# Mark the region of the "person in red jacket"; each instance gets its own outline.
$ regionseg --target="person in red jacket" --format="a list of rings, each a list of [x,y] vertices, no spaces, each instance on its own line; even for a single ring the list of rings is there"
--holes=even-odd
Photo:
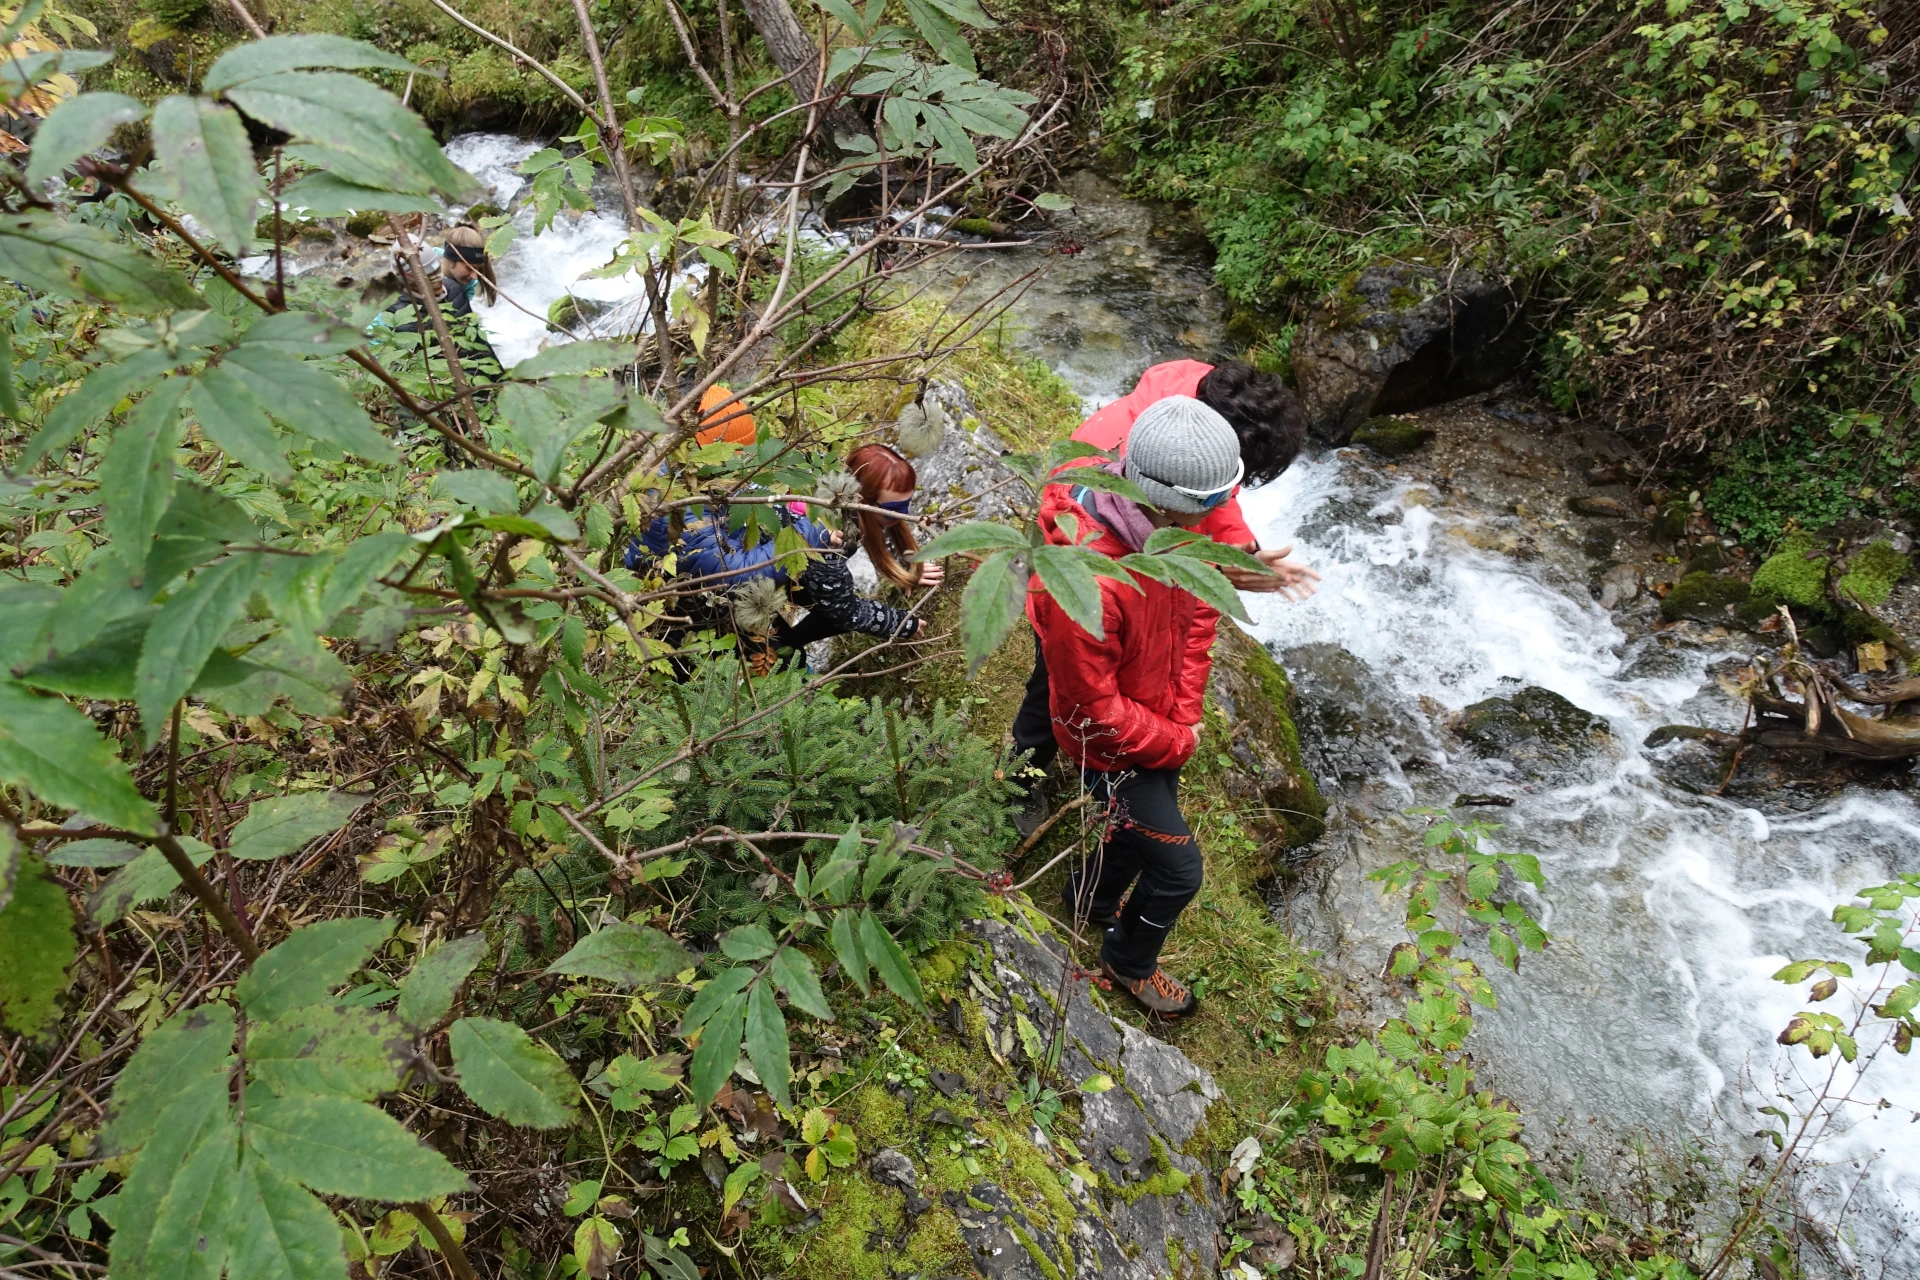
[[[1190,990],[1159,967],[1159,953],[1179,914],[1201,888],[1201,851],[1177,804],[1180,771],[1195,749],[1219,613],[1191,593],[1140,575],[1131,583],[1100,577],[1102,635],[1099,639],[1071,619],[1035,577],[1030,581],[1026,607],[1050,678],[1050,724],[1058,747],[1081,766],[1083,784],[1106,809],[1106,833],[1087,866],[1070,878],[1064,894],[1076,918],[1102,927],[1101,965],[1109,977],[1157,1017],[1178,1018],[1198,1007]],[[1039,522],[1051,544],[1084,546],[1117,560],[1141,549],[1154,529],[1172,524],[1195,528],[1226,500],[1244,475],[1238,439],[1224,418],[1194,398],[1175,396],[1150,405],[1134,423],[1126,458],[1109,466],[1147,494],[1149,506],[1074,483],[1068,471],[1043,489]]]
[[[1299,454],[1305,440],[1305,418],[1296,398],[1279,378],[1231,361],[1217,366],[1189,359],[1149,366],[1132,392],[1091,415],[1071,437],[1103,450],[1125,452],[1136,421],[1152,404],[1174,396],[1197,399],[1226,421],[1237,438],[1244,483],[1259,484],[1277,478]],[[1312,595],[1318,574],[1288,559],[1293,548],[1262,550],[1240,511],[1236,488],[1202,515],[1195,529],[1219,542],[1247,551],[1269,567],[1265,574],[1230,568],[1222,571],[1240,590],[1283,593],[1296,600]],[[1046,816],[1048,805],[1043,774],[1057,755],[1050,718],[1047,664],[1037,648],[1035,665],[1011,730],[1015,754],[1027,756],[1027,801],[1014,819],[1021,836],[1029,835]],[[1091,465],[1097,459],[1067,465]]]

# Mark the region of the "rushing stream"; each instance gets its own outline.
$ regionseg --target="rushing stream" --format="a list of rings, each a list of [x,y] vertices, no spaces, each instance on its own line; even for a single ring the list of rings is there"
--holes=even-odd
[[[1302,605],[1249,596],[1255,634],[1284,660],[1301,691],[1303,740],[1334,809],[1318,860],[1278,909],[1293,929],[1364,987],[1403,934],[1396,910],[1363,875],[1418,848],[1416,806],[1445,806],[1463,792],[1510,796],[1511,808],[1473,810],[1503,823],[1499,846],[1540,855],[1549,885],[1534,905],[1555,938],[1546,956],[1526,958],[1518,976],[1493,969],[1501,1007],[1482,1016],[1472,1045],[1499,1087],[1527,1110],[1531,1142],[1561,1163],[1582,1152],[1602,1176],[1617,1175],[1628,1143],[1670,1155],[1691,1140],[1722,1156],[1726,1181],[1757,1151],[1762,1106],[1802,1106],[1827,1065],[1773,1043],[1805,995],[1769,978],[1789,958],[1861,955],[1828,919],[1859,888],[1920,867],[1920,811],[1905,795],[1854,788],[1807,807],[1762,809],[1685,790],[1667,780],[1646,733],[1672,721],[1738,729],[1734,708],[1707,670],[1743,650],[1740,638],[1658,630],[1598,607],[1587,585],[1595,568],[1574,538],[1543,536],[1543,548],[1518,557],[1491,534],[1514,518],[1468,471],[1439,486],[1406,478],[1353,449],[1318,453],[1242,500],[1265,545],[1289,544],[1324,575],[1318,595]],[[1084,174],[1067,185],[1077,210],[1060,222],[1081,251],[1065,256],[1043,247],[961,255],[936,269],[950,293],[976,300],[1039,266],[1048,270],[1012,307],[1018,342],[1057,369],[1093,406],[1122,393],[1149,362],[1224,349],[1225,308],[1192,235]],[[1871,1276],[1920,1275],[1920,1137],[1908,1124],[1920,1106],[1920,1070],[1890,1053],[1853,1087],[1862,1103],[1816,1154],[1830,1166],[1807,1180],[1801,1196],[1815,1219],[1841,1223],[1842,1249]],[[1463,707],[1531,685],[1550,689],[1609,724],[1610,742],[1591,757],[1526,769],[1473,756],[1448,726]],[[537,314],[618,243],[619,218],[601,212],[522,238],[499,266],[506,292]],[[535,144],[496,135],[468,135],[448,150],[507,201],[521,181],[511,169]],[[505,303],[481,314],[509,364],[537,347],[543,326]],[[612,301],[635,295],[632,279],[576,285],[576,292]]]

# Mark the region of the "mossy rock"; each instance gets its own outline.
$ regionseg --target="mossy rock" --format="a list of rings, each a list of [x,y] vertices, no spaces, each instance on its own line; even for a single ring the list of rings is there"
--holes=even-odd
[[[1835,584],[1835,593],[1842,601],[1872,607],[1885,603],[1897,583],[1912,569],[1911,556],[1898,552],[1887,542],[1876,542],[1851,555],[1845,571]]]
[[[1667,542],[1678,542],[1685,537],[1690,510],[1688,504],[1683,501],[1672,501],[1660,507],[1652,523],[1654,535]]]
[[[948,229],[960,233],[985,238],[994,234],[994,224],[990,219],[977,217],[961,217],[948,220],[946,224]]]
[[[1399,457],[1411,454],[1434,439],[1436,435],[1431,428],[1412,420],[1390,417],[1375,417],[1364,422],[1351,436],[1351,443],[1364,446],[1376,454],[1385,457]]]
[[[1661,614],[1669,621],[1688,619],[1706,622],[1726,622],[1729,616],[1728,607],[1732,605],[1736,613],[1756,593],[1751,591],[1748,584],[1735,577],[1718,575],[1702,570],[1696,570],[1685,575],[1661,603]],[[1771,609],[1770,604],[1761,610],[1763,614]]]
[[[505,212],[498,206],[489,202],[482,201],[471,205],[465,213],[465,217],[468,222],[478,224],[482,218],[500,217]]]
[[[1310,845],[1324,832],[1327,805],[1301,755],[1292,684],[1283,668],[1260,644],[1231,623],[1222,623],[1214,648],[1206,712],[1189,775],[1198,783],[1216,776],[1220,786],[1245,815],[1261,847],[1263,876],[1299,860],[1287,855]]]
[[[1537,686],[1526,686],[1510,697],[1491,698],[1466,707],[1454,729],[1482,756],[1507,760],[1530,772],[1544,772],[1594,752],[1611,738],[1611,728],[1604,719],[1584,710],[1556,692]]]
[[[1754,575],[1751,586],[1752,593],[1785,604],[1812,607],[1824,604],[1829,558],[1816,554],[1821,544],[1810,535],[1796,534],[1787,538],[1776,552],[1763,562]]]
[[[344,226],[349,235],[365,239],[376,233],[385,224],[385,216],[379,213],[367,212],[358,212],[349,217]]]

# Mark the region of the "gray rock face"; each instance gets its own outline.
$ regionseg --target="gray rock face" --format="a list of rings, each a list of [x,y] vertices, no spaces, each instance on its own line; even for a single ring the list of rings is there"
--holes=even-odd
[[[914,460],[922,498],[916,509],[942,510],[950,523],[1007,518],[1014,513],[1014,502],[1028,495],[1022,480],[1001,460],[1010,450],[980,419],[965,390],[956,382],[937,380],[929,385],[923,399],[945,411],[948,426],[940,445],[930,456]]]
[[[1510,697],[1487,699],[1465,708],[1454,730],[1484,756],[1507,760],[1529,773],[1542,773],[1592,754],[1608,743],[1612,734],[1606,720],[1585,711],[1562,696],[1539,686],[1527,686]]]
[[[1114,1088],[1082,1096],[1084,1131],[1074,1142],[1101,1180],[1095,1187],[1076,1177],[1069,1193],[1081,1212],[1063,1231],[1036,1222],[995,1183],[981,1182],[953,1205],[981,1275],[1012,1280],[1056,1280],[1063,1275],[1095,1275],[1123,1280],[1167,1280],[1216,1274],[1218,1259],[1217,1231],[1225,1209],[1202,1163],[1181,1151],[1203,1127],[1209,1107],[1222,1096],[1210,1076],[1176,1049],[1103,1012],[1080,976],[1068,980],[1060,1059],[1062,1077],[1079,1083],[1103,1072],[1115,1081]],[[997,991],[982,998],[990,1045],[1004,1057],[1028,1053],[1027,1036],[1037,1032],[1043,1039],[1060,1020],[1055,1005],[1061,985],[1061,962],[1051,938],[1044,947],[1000,920],[972,926],[992,949]]]
[[[1324,302],[1295,341],[1291,356],[1298,392],[1314,435],[1333,444],[1344,444],[1370,416],[1409,412],[1494,388],[1516,370],[1527,346],[1519,301],[1505,281],[1476,271],[1391,262],[1366,268]]]

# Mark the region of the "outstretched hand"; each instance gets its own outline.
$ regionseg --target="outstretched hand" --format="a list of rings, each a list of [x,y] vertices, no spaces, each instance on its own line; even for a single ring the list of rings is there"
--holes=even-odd
[[[1265,574],[1242,569],[1223,568],[1222,572],[1237,589],[1250,592],[1279,593],[1291,600],[1302,601],[1313,595],[1321,575],[1309,567],[1287,560],[1294,548],[1290,545],[1276,550],[1260,550],[1250,547],[1245,548],[1269,570]]]

